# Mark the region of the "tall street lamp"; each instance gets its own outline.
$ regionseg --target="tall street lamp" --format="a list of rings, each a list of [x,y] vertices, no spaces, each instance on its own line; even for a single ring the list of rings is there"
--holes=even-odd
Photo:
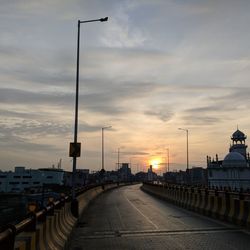
[[[189,148],[188,137],[189,133],[188,129],[178,128],[180,130],[186,131],[187,141],[187,171],[189,168]]]
[[[167,152],[167,172],[169,172],[169,148],[166,148]]]
[[[129,158],[131,173],[132,171],[132,159],[136,158],[138,157],[131,157]]]
[[[105,129],[109,129],[113,127],[112,126],[108,126],[106,127],[102,127],[102,171],[106,170],[104,168],[104,131]]]
[[[108,17],[103,18],[90,20],[86,20],[84,21],[78,20],[78,25],[77,46],[77,58],[76,79],[76,87],[75,108],[75,115],[74,136],[74,142],[70,144],[70,156],[73,157],[73,161],[72,182],[72,201],[71,208],[72,214],[76,217],[78,217],[78,202],[76,198],[75,189],[75,185],[76,167],[77,157],[80,157],[80,151],[81,151],[80,147],[80,143],[77,142],[78,122],[78,109],[79,89],[79,61],[80,41],[80,27],[81,23],[98,22],[98,21],[103,22],[108,21]]]
[[[117,164],[117,171],[119,171],[120,161],[120,148],[118,148],[117,155],[117,161],[118,159]]]

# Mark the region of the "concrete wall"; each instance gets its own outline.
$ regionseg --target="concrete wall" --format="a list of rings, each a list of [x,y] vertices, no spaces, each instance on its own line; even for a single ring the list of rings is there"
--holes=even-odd
[[[27,219],[17,225],[10,226],[10,227],[0,234],[0,249],[9,250],[54,250],[67,249],[68,245],[67,245],[73,229],[79,220],[73,216],[71,212],[71,201],[69,200],[58,201],[50,205],[50,209],[45,213],[39,212],[33,215],[33,219]],[[80,217],[90,202],[100,194],[107,190],[118,187],[118,184],[104,184],[106,185],[97,186],[90,189],[77,196],[79,204],[79,217]],[[120,184],[119,186],[126,185],[124,184]]]
[[[146,192],[153,195],[179,206],[202,214],[208,216],[224,221],[227,221],[232,223],[250,228],[250,194],[235,193],[231,193],[224,191],[212,190],[171,185],[159,185],[148,183],[143,183],[141,189]]]

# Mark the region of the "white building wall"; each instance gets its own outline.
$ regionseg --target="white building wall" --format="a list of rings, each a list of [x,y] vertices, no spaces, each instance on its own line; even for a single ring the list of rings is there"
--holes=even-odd
[[[242,188],[246,190],[246,189],[250,189],[250,168],[248,167],[241,167],[229,168],[221,167],[221,169],[215,168],[208,168],[209,171],[208,176],[208,182],[210,187],[215,186],[220,187],[229,187],[234,190],[235,189],[239,190]]]
[[[47,169],[39,170],[29,169],[25,169],[25,167],[15,167],[15,171],[14,172],[8,171],[10,172],[0,172],[0,192],[23,192],[25,189],[35,187],[42,187],[44,183],[45,184],[57,184],[61,185],[63,184],[63,180],[64,172],[57,169]]]

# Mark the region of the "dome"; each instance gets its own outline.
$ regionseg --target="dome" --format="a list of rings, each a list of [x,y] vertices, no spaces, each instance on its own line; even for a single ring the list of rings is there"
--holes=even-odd
[[[232,138],[232,140],[245,140],[246,139],[246,135],[238,129],[233,133]]]
[[[224,159],[222,163],[222,166],[225,167],[246,167],[247,165],[247,164],[246,160],[244,156],[237,152],[231,152],[227,154]]]

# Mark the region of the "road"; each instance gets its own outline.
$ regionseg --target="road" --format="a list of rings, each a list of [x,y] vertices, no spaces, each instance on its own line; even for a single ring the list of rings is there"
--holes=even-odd
[[[250,232],[233,225],[220,222],[183,209],[152,196],[140,190],[140,185],[133,185],[119,188],[106,192],[93,201],[80,219],[79,223],[73,233],[72,239],[70,243],[70,249],[77,250],[89,249],[94,250],[102,249],[113,250],[132,249],[136,250],[143,249],[171,249],[169,250],[181,249],[204,250],[202,249],[217,250],[231,250],[250,249]]]

